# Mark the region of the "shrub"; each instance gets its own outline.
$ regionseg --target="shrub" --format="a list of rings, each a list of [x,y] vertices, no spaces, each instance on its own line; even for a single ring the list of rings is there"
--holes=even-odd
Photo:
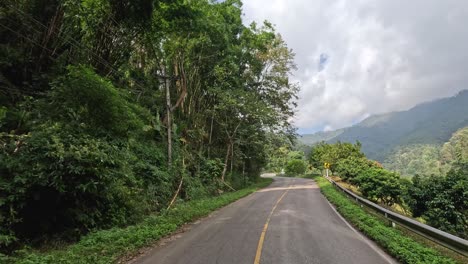
[[[306,172],[307,166],[306,162],[302,160],[297,159],[293,159],[288,162],[286,166],[285,173],[290,176],[302,175],[303,174]]]
[[[135,140],[130,140],[129,147],[131,152],[128,161],[132,171],[144,184],[145,195],[151,203],[150,204],[152,211],[165,208],[171,198],[172,192],[172,184],[173,178],[164,165],[166,161],[167,157],[163,151],[162,147],[158,146],[150,141],[146,141],[146,144]]]
[[[126,134],[129,129],[141,132],[134,136],[144,136],[142,113],[136,114],[137,109],[128,102],[115,87],[86,67],[69,67],[67,75],[56,79],[52,84],[53,88],[45,98],[30,104],[31,113],[25,121],[30,132],[22,135],[7,135],[0,151],[0,224],[3,228],[0,232],[0,250],[11,246],[19,238],[32,238],[41,239],[47,236],[62,233],[64,238],[73,239],[89,230],[133,223],[145,213],[157,206],[149,203],[150,198],[158,203],[166,200],[170,189],[167,172],[159,170],[159,161],[163,159],[157,146],[153,145],[146,140],[145,146]]]
[[[369,168],[356,178],[357,186],[358,184],[359,189],[364,196],[369,199],[375,201],[381,200],[383,204],[390,206],[399,200],[401,192],[401,188],[398,174],[379,168]]]
[[[28,250],[22,250],[13,256],[9,257],[0,254],[0,263],[93,263],[118,263],[123,255],[135,253],[143,247],[152,245],[157,240],[170,234],[186,223],[192,221],[208,214],[213,211],[253,192],[259,188],[265,187],[272,182],[272,179],[261,179],[258,183],[238,191],[234,192],[226,193],[222,195],[205,199],[195,200],[177,204],[169,210],[164,210],[157,214],[153,214],[146,216],[144,220],[134,225],[123,228],[116,227],[106,230],[101,230],[88,234],[80,239],[80,241],[65,248],[43,252]]]
[[[370,168],[377,166],[371,161],[363,157],[350,156],[344,159],[339,160],[336,164],[335,168],[335,173],[339,176],[344,180],[348,181],[351,183],[355,183],[355,179],[361,174]]]
[[[84,134],[79,135],[73,134],[64,129],[58,124],[44,125],[41,130],[34,133],[25,142],[22,148],[14,157],[3,155],[2,160],[2,178],[0,184],[2,196],[1,211],[3,216],[2,225],[11,228],[19,235],[28,237],[54,233],[69,230],[77,230],[80,234],[96,227],[101,227],[126,224],[133,222],[145,209],[145,203],[140,194],[141,181],[135,178],[127,161],[130,157],[128,149]]]
[[[466,164],[455,164],[452,170],[448,173],[446,177],[438,176],[425,176],[427,177],[415,176],[413,179],[413,185],[409,187],[408,193],[405,198],[411,209],[414,217],[422,217],[430,225],[439,229],[446,231],[463,238],[468,238],[468,228],[466,224],[468,220],[467,212],[468,210],[468,165]]]
[[[335,171],[338,161],[348,158],[352,157],[359,158],[365,158],[365,155],[361,151],[361,145],[358,141],[354,144],[343,142],[338,141],[337,143],[331,144],[326,143],[322,142],[316,145],[312,148],[309,156],[309,160],[311,165],[316,168],[323,168],[325,162],[330,164],[330,169],[333,173]]]
[[[222,173],[224,164],[221,160],[217,158],[218,159],[207,159],[203,161],[200,171],[199,176],[201,182],[205,187],[208,192],[212,194],[217,194],[219,188],[221,188],[219,180],[220,180]]]
[[[107,80],[96,74],[92,69],[82,66],[69,66],[67,74],[56,79],[51,83],[52,89],[42,106],[43,110],[40,112],[49,115],[49,118],[69,124],[74,126],[78,125],[89,133],[96,135],[107,135],[111,134],[126,137],[129,130],[137,130],[142,131],[144,126],[143,122],[139,119],[134,111],[136,106],[132,106],[124,97],[122,92],[115,87]]]
[[[361,231],[371,238],[388,251],[392,255],[402,263],[456,263],[451,259],[443,256],[433,249],[427,247],[405,236],[398,230],[389,226],[374,216],[369,214],[338,191],[326,180],[322,177],[316,177],[315,179],[318,183],[322,192],[331,203],[335,205],[340,214],[342,215],[356,227]]]

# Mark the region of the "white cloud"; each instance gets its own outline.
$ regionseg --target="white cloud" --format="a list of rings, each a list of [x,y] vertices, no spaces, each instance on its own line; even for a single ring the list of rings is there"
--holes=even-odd
[[[468,89],[468,31],[465,27],[468,22],[468,2],[451,0],[440,1],[436,0],[425,1],[421,0],[405,1],[401,0],[385,1],[359,0],[348,1],[340,0],[246,0],[244,4],[245,22],[269,20],[273,23],[296,54],[296,61],[299,67],[294,78],[303,86],[300,93],[298,112],[295,121],[301,132],[328,129],[335,129],[350,125],[372,114],[406,109],[424,101],[455,94],[459,90]],[[320,57],[323,53],[327,55],[326,65],[320,70]]]

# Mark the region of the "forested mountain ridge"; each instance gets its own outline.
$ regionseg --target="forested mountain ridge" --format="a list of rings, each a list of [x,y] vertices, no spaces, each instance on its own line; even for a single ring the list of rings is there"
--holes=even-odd
[[[468,162],[468,127],[464,127],[456,131],[448,141],[442,144],[413,144],[397,147],[393,150],[390,153],[383,162],[384,167],[391,170],[396,171],[405,176],[413,176],[417,174],[422,175],[446,175],[451,168],[454,162]]]
[[[339,130],[336,136],[332,135],[337,131],[327,132],[323,132],[333,136],[325,140],[328,142],[338,142],[336,141],[351,142],[360,141],[362,145],[362,150],[369,158],[380,161],[384,161],[388,154],[397,147],[413,144],[441,144],[449,140],[453,133],[458,129],[468,125],[468,89],[460,92],[455,96],[421,104],[405,111],[372,116],[353,126]],[[309,145],[317,142],[306,141]],[[304,138],[309,138],[307,134]],[[301,136],[298,141],[302,141]]]
[[[266,147],[274,132],[292,137],[293,128],[288,120],[292,117],[298,87],[288,79],[295,67],[293,53],[270,23],[246,25],[242,24],[242,2],[238,0],[218,1],[148,0],[128,1],[90,0],[84,1],[64,0],[52,1],[30,0],[24,1],[6,0],[0,4],[0,192],[0,253],[8,254],[28,242],[39,242],[53,238],[63,238],[68,241],[74,241],[91,230],[129,225],[149,214],[169,207],[181,200],[189,200],[216,195],[255,182],[266,161]]]
[[[339,130],[329,131],[323,131],[312,134],[307,134],[301,135],[299,136],[299,140],[302,144],[311,145],[318,142],[323,141],[327,141],[336,137],[341,134],[346,130],[344,129],[337,129]]]

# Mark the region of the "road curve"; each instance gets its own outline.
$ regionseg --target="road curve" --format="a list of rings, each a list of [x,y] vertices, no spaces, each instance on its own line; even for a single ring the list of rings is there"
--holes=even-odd
[[[134,263],[147,264],[209,264],[213,263],[232,264],[276,263],[280,264],[331,263],[363,264],[398,263],[373,243],[354,230],[340,217],[323,196],[313,180],[307,179],[274,177],[274,181],[268,188],[260,190],[221,209],[210,216],[192,225],[188,231],[165,241],[164,245],[160,245],[141,258],[137,259]]]

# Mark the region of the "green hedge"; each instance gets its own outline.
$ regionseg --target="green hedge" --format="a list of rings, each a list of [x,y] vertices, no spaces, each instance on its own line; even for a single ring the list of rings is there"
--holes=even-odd
[[[374,216],[370,215],[357,205],[351,201],[343,194],[338,191],[325,179],[321,177],[314,177],[324,195],[337,209],[339,213],[343,216],[358,229],[375,241],[394,257],[403,263],[456,263],[455,261],[443,256],[433,249],[427,247],[405,236],[398,230],[389,226]]]
[[[16,257],[7,257],[0,254],[0,263],[19,263],[23,264],[38,263],[113,263],[120,258],[141,248],[152,244],[157,240],[172,233],[184,224],[207,215],[211,212],[270,184],[273,179],[262,179],[259,183],[235,192],[226,193],[218,197],[196,200],[179,204],[167,211],[164,211],[157,215],[150,216],[140,223],[135,225],[124,228],[114,228],[107,230],[98,231],[85,236],[77,243],[69,246],[63,249],[46,252],[40,252],[29,250],[18,251]]]

